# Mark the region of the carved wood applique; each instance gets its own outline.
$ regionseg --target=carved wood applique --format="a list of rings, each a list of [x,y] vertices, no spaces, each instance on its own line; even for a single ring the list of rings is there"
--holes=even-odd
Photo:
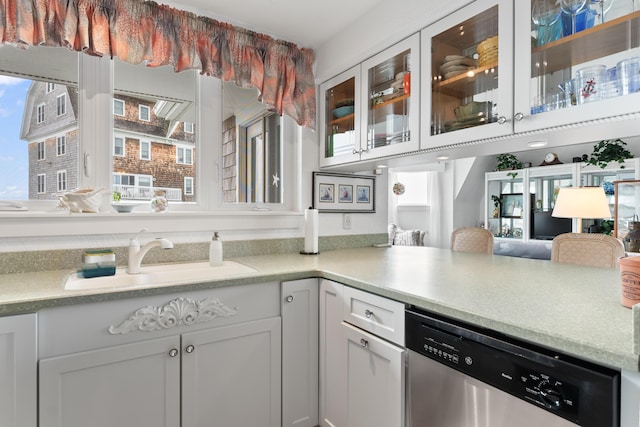
[[[188,326],[193,324],[207,322],[219,317],[229,317],[233,316],[238,312],[238,308],[231,308],[226,306],[215,298],[207,298],[197,301],[192,300],[188,298],[178,298],[171,301],[162,307],[146,306],[139,309],[127,319],[117,326],[109,326],[109,333],[114,334],[126,334],[135,331],[139,331],[150,332],[163,329],[168,329],[181,326]]]

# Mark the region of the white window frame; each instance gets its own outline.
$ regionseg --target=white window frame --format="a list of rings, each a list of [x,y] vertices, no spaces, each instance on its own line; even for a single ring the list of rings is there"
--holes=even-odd
[[[193,134],[194,132],[194,124],[191,122],[183,122],[183,127],[184,133]]]
[[[36,142],[36,160],[39,161],[46,160],[46,145],[44,140]]]
[[[184,177],[184,182],[183,186],[184,190],[184,195],[187,196],[193,196],[194,194],[194,178],[192,177]],[[190,191],[187,190],[190,188]]]
[[[55,89],[55,83],[51,82],[46,82],[45,87],[45,93],[50,93],[54,91]]]
[[[45,122],[46,118],[45,113],[45,105],[46,104],[42,103],[36,107],[36,122],[37,124],[41,124]]]
[[[193,148],[191,147],[186,147],[177,145],[176,148],[176,163],[179,164],[189,165],[193,165]],[[185,153],[189,152],[189,161],[186,161],[187,154]],[[180,153],[182,150],[182,160],[180,154]]]
[[[146,105],[140,104],[139,107],[139,117],[138,117],[140,121],[149,122],[151,121],[151,109],[150,107]],[[144,116],[143,111],[146,111],[146,119]]]
[[[66,135],[60,135],[56,137],[56,153],[57,157],[66,155],[66,145],[67,147],[66,140]]]
[[[57,192],[66,191],[68,182],[67,171],[65,170],[60,170],[56,172],[56,184]]]
[[[139,139],[139,159],[142,160],[148,161],[152,160],[152,152],[151,154],[152,143],[149,141],[141,139],[140,141]],[[143,146],[148,146],[148,158],[143,157]]]
[[[124,117],[126,114],[126,108],[125,101],[120,99],[115,99],[114,97],[113,102],[113,114],[117,116]],[[116,112],[116,104],[121,104],[122,106],[122,114]]]
[[[113,156],[118,157],[125,157],[126,155],[126,138],[123,136],[119,135],[115,135],[113,141]],[[120,154],[116,153],[116,140],[122,140],[122,153]]]
[[[36,192],[38,194],[46,194],[46,174],[37,174],[36,181],[36,187],[37,185]]]
[[[194,163],[198,167],[194,180],[206,184],[194,202],[173,204],[170,211],[150,223],[147,215],[131,216],[104,214],[77,216],[59,215],[60,211],[55,209],[58,200],[24,200],[24,204],[30,211],[43,213],[29,218],[30,227],[19,226],[25,222],[22,217],[1,213],[0,232],[4,239],[34,238],[34,245],[44,236],[85,247],[87,234],[110,236],[117,235],[125,247],[129,239],[145,227],[152,231],[194,232],[210,234],[211,216],[215,215],[217,230],[239,230],[238,236],[254,237],[261,232],[263,236],[295,236],[299,231],[303,217],[302,195],[310,180],[302,176],[301,143],[314,141],[313,133],[297,126],[291,117],[284,116],[282,130],[285,169],[281,178],[288,183],[285,193],[285,204],[260,210],[249,204],[230,206],[223,204],[220,190],[222,154],[220,144],[201,142],[220,141],[222,134],[222,82],[218,79],[199,75],[195,71],[196,95],[199,104],[194,123],[198,126],[195,147],[199,153]],[[77,186],[84,188],[111,188],[113,172],[113,96],[92,96],[92,94],[113,94],[113,69],[115,60],[78,54],[80,113],[78,117],[80,149],[82,154]]]
[[[61,94],[56,97],[56,109],[57,115],[58,117],[62,116],[66,114],[66,94]]]

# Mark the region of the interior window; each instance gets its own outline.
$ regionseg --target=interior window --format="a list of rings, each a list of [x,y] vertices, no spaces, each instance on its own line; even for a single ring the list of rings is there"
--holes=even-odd
[[[264,106],[257,101],[257,91],[239,88],[231,83],[224,83],[223,88],[223,138],[222,143],[223,163],[223,199],[224,203],[283,204],[283,178],[281,118],[276,114],[268,112]]]
[[[62,184],[59,180],[58,171],[65,170],[64,187],[70,190],[78,186],[78,131],[77,110],[78,54],[67,49],[52,48],[35,46],[25,50],[2,44],[0,48],[0,118],[2,122],[0,136],[0,199],[23,200],[52,200]],[[65,138],[62,146],[59,138]]]
[[[147,177],[126,185],[146,187],[142,189],[130,188],[122,193],[121,200],[149,201],[156,190],[164,190],[170,204],[196,201],[197,196],[194,191],[195,183],[184,178],[197,176],[196,145],[197,129],[196,108],[196,71],[174,72],[171,67],[151,68],[131,65],[115,60],[114,65],[114,143],[113,174]]]

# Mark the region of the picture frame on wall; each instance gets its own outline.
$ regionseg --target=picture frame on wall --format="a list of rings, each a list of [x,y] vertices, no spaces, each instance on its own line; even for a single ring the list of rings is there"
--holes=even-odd
[[[313,200],[312,207],[320,212],[336,212],[375,213],[375,176],[319,172],[313,172]]]

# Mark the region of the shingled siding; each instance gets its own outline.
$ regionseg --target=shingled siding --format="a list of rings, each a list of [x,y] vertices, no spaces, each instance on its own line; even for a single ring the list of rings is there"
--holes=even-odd
[[[67,190],[77,189],[79,180],[78,173],[78,130],[74,129],[65,133],[66,139],[66,153],[60,156],[57,155],[57,137],[50,137],[45,139],[45,158],[42,160],[37,160],[37,142],[29,143],[28,152],[30,169],[29,174],[29,200],[45,199],[49,200],[52,198],[52,194],[57,192],[57,172],[65,170],[67,174]],[[46,174],[46,194],[37,194],[37,176],[41,174]]]
[[[237,181],[237,169],[236,165],[237,161],[236,150],[236,117],[232,116],[223,121],[223,125],[222,129],[223,133],[222,143],[223,161],[223,201],[230,203],[238,202],[236,189]]]
[[[195,165],[176,164],[176,146],[169,144],[155,142],[151,141],[151,160],[140,160],[140,140],[132,138],[126,138],[125,143],[125,157],[114,157],[114,173],[152,175],[154,178],[153,187],[181,188],[183,195],[182,200],[190,202],[195,200],[195,196],[184,196],[184,177],[194,177],[194,188],[196,187],[195,176]],[[195,160],[196,151],[194,147],[193,154]]]

